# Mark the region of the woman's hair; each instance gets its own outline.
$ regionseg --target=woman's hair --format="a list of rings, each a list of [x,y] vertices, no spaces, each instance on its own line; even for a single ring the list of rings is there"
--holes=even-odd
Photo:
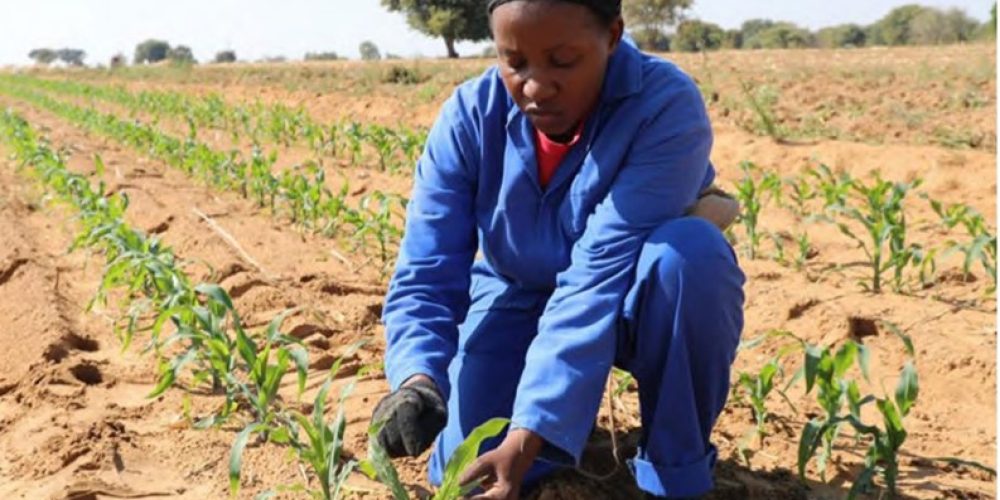
[[[544,0],[547,1],[560,1],[578,4],[588,8],[603,22],[609,24],[617,19],[621,12],[621,0]],[[488,13],[491,14],[498,6],[518,0],[490,0],[488,4]],[[540,0],[523,0],[526,1],[542,1]]]

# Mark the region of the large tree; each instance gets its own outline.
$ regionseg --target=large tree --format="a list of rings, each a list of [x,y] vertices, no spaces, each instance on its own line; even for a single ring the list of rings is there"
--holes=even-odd
[[[133,60],[134,64],[155,63],[166,59],[170,50],[170,46],[168,42],[160,40],[150,39],[137,45],[134,52],[134,56]]]
[[[909,4],[895,8],[871,27],[868,36],[869,40],[875,44],[886,45],[905,45],[911,43],[911,25],[914,19],[929,8],[915,4]]]
[[[168,52],[167,58],[171,60],[173,63],[182,64],[194,64],[197,62],[194,57],[192,51],[189,47],[182,45],[178,45],[178,46],[171,48]]]
[[[820,29],[816,35],[817,40],[820,47],[829,48],[861,47],[865,45],[866,41],[866,33],[863,27],[856,24],[842,24]]]
[[[936,9],[928,8],[913,18],[910,24],[910,43],[920,45],[932,45],[962,42],[971,40],[978,26],[977,22],[960,9],[951,9],[946,12]]]
[[[697,20],[685,20],[678,25],[677,32],[671,42],[671,49],[677,51],[688,52],[703,51],[719,49],[722,45],[723,40],[725,33],[723,29],[714,23],[710,23]]]
[[[37,48],[39,49],[34,49],[29,52],[28,56],[39,64],[47,65],[55,61],[58,57],[58,53],[54,50],[47,48]]]
[[[360,44],[359,49],[360,55],[362,60],[371,61],[376,61],[382,58],[381,54],[376,44],[371,41],[364,41]]]
[[[622,7],[623,16],[631,34],[642,49],[649,50],[665,50],[670,46],[666,34],[668,27],[676,25],[681,19],[683,11],[691,7],[693,0],[624,0]]]
[[[63,48],[56,51],[56,52],[59,59],[68,65],[75,66],[83,66],[83,61],[86,56],[86,51],[79,49],[67,48]]]
[[[479,41],[487,39],[490,35],[487,11],[487,0],[381,0],[383,6],[391,11],[404,13],[410,26],[421,32],[434,37],[440,37],[444,40],[449,58],[457,58],[458,54],[455,49],[455,42],[460,40]]]

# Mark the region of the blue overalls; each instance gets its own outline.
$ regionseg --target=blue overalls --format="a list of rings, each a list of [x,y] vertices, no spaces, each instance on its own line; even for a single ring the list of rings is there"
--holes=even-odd
[[[415,373],[432,376],[448,402],[448,423],[436,442],[430,465],[430,482],[439,484],[447,459],[470,431],[491,417],[511,417],[512,427],[533,430],[547,443],[524,483],[529,484],[561,465],[577,464],[592,428],[612,364],[630,371],[638,381],[643,431],[639,455],[629,463],[641,489],[662,496],[697,495],[711,489],[716,451],[708,437],[728,394],[729,373],[742,327],[743,277],[733,252],[719,230],[704,220],[682,216],[715,177],[709,158],[713,134],[699,90],[689,77],[667,61],[644,55],[626,41],[612,54],[599,102],[584,126],[583,136],[560,165],[546,190],[539,186],[532,125],[507,94],[495,67],[459,87],[443,108],[416,168],[404,237],[383,313],[387,339],[386,372],[393,391]],[[484,444],[483,453],[500,443],[497,438]]]

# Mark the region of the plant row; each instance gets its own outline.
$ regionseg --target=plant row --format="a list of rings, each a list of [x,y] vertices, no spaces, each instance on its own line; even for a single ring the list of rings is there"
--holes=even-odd
[[[279,217],[285,217],[304,228],[331,237],[348,235],[355,250],[361,250],[370,256],[369,261],[377,259],[382,275],[387,274],[394,261],[394,250],[402,235],[401,213],[407,201],[402,197],[375,191],[361,198],[355,207],[350,206],[348,198],[350,187],[345,179],[340,190],[334,191],[326,187],[326,170],[312,161],[274,174],[277,153],[266,154],[256,147],[248,157],[235,150],[225,152],[216,150],[191,138],[182,139],[160,132],[154,125],[119,119],[115,116],[61,101],[20,86],[6,86],[0,80],[0,91],[45,109],[92,132],[107,136],[144,154],[162,161],[217,188],[236,192]]]
[[[374,159],[382,171],[396,172],[413,166],[421,153],[427,136],[427,131],[421,128],[393,127],[349,121],[324,124],[313,119],[302,106],[292,107],[280,103],[266,104],[259,101],[238,105],[229,104],[218,94],[195,96],[180,92],[145,90],[133,93],[121,86],[98,85],[66,80],[51,80],[19,75],[9,75],[0,78],[8,83],[65,95],[101,100],[123,106],[133,113],[146,113],[157,118],[165,116],[183,119],[188,126],[191,137],[197,137],[198,130],[204,128],[228,132],[235,143],[244,137],[259,147],[265,141],[286,146],[299,145],[311,148],[320,164],[324,157],[343,155],[353,164],[358,166]]]
[[[103,181],[93,186],[85,176],[69,171],[63,157],[40,138],[25,120],[8,110],[0,115],[0,135],[11,148],[22,173],[27,172],[58,198],[75,209],[81,229],[71,248],[85,248],[105,258],[104,272],[98,290],[88,308],[107,304],[109,295],[117,297],[115,307],[124,314],[115,327],[126,350],[136,333],[147,332],[150,339],[144,351],[154,353],[159,367],[158,383],[147,397],[156,398],[173,386],[189,390],[205,385],[224,400],[212,414],[193,423],[194,428],[208,428],[238,419],[243,427],[233,443],[230,465],[230,487],[234,496],[239,488],[242,455],[251,438],[289,447],[312,475],[306,483],[280,486],[263,496],[283,491],[306,493],[315,498],[340,498],[350,474],[358,469],[390,484],[398,497],[406,494],[386,455],[372,438],[367,461],[347,460],[343,447],[347,420],[344,411],[344,400],[353,390],[353,382],[342,388],[334,420],[326,420],[327,397],[344,357],[337,360],[329,370],[308,415],[285,403],[278,392],[286,375],[295,370],[297,377],[297,404],[305,389],[309,364],[307,351],[298,339],[281,333],[281,326],[289,311],[277,315],[262,332],[247,331],[229,294],[216,283],[194,284],[183,270],[184,262],[157,238],[130,227],[124,219],[129,197],[122,193],[106,195]],[[444,483],[435,498],[446,500],[457,499],[464,492],[456,481],[476,456],[481,441],[502,432],[507,422],[495,419],[475,431],[449,462]],[[94,157],[97,176],[105,170],[100,157]],[[354,344],[343,356],[351,355],[361,344]],[[379,430],[373,425],[370,436]]]
[[[930,287],[936,278],[938,259],[961,253],[963,280],[969,280],[977,264],[991,281],[990,292],[995,291],[997,278],[996,259],[997,236],[981,214],[964,203],[946,204],[919,192],[917,196],[927,201],[938,218],[932,225],[948,233],[949,239],[936,244],[914,242],[905,204],[921,183],[920,179],[907,183],[887,181],[877,173],[867,182],[844,173],[835,173],[825,165],[807,168],[803,174],[783,179],[773,172],[766,172],[751,162],[745,161],[740,164],[744,175],[735,185],[736,196],[742,204],[742,213],[738,221],[744,232],[744,250],[748,258],[757,259],[763,237],[770,236],[774,243],[774,260],[801,269],[816,253],[807,228],[814,224],[832,224],[864,252],[870,277],[859,282],[866,289],[879,294],[887,282],[894,292],[903,292],[917,284],[918,288]],[[795,230],[784,234],[763,232],[760,225],[764,207],[770,203],[791,212],[796,222]],[[791,252],[787,248],[789,242],[794,246]]]

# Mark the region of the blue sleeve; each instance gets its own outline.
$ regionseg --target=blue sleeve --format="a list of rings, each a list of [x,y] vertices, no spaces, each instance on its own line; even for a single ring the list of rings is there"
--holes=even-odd
[[[651,231],[672,219],[682,216],[685,209],[695,201],[710,168],[709,159],[712,141],[711,127],[698,88],[687,77],[669,82],[657,100],[661,103],[640,129],[608,193],[588,218],[585,230],[572,249],[570,266],[557,276],[556,288],[540,320],[539,333],[529,348],[513,411],[513,426],[534,431],[547,441],[542,456],[549,460],[578,462],[591,429],[591,425],[579,425],[581,419],[592,422],[599,406],[616,348],[616,326],[621,304],[630,284],[639,252]]]
[[[439,117],[429,134],[424,153],[417,163],[411,197],[408,203],[405,230],[394,274],[389,287],[383,313],[387,341],[385,367],[390,386],[394,390],[413,375],[424,374],[433,378],[446,398],[449,392],[447,368],[457,349],[458,326],[469,307],[470,269],[477,247],[474,213],[476,142],[468,131],[472,128],[460,94],[456,92],[445,104]]]

